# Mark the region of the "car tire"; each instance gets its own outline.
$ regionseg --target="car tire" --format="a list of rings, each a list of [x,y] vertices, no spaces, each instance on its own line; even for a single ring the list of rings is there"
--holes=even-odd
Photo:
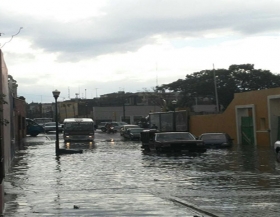
[[[30,134],[32,137],[36,137],[39,133],[38,132],[34,132]]]

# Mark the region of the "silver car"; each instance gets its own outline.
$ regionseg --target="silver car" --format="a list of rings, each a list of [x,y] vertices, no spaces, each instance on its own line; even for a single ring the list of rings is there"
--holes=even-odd
[[[44,127],[45,133],[48,133],[52,131],[56,132],[56,122],[48,122],[44,124]],[[63,127],[59,122],[58,124],[58,131],[61,133],[63,131]]]

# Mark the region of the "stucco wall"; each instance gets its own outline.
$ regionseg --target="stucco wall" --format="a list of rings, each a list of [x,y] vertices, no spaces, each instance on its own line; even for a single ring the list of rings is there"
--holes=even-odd
[[[268,104],[269,103],[268,98],[269,96],[280,95],[280,88],[271,88],[271,89],[252,91],[241,93],[236,93],[233,100],[227,108],[222,114],[206,115],[195,115],[190,117],[190,131],[197,136],[205,132],[227,132],[233,139],[236,144],[237,138],[236,115],[236,107],[239,106],[254,105],[255,113],[254,119],[255,119],[256,140],[258,145],[267,145],[271,144],[270,138],[270,134],[269,123],[274,119],[269,117]],[[274,104],[274,108],[277,107],[278,101]],[[275,109],[277,112],[277,108]]]
[[[4,100],[8,103],[3,105],[2,106],[3,112],[2,114],[4,119],[6,119],[9,123],[11,122],[10,109],[10,101],[8,83],[8,70],[7,68],[4,60],[2,51],[0,49],[1,55],[1,93],[5,95]],[[11,162],[11,131],[10,126],[8,123],[6,126],[4,125],[1,126],[2,130],[2,141],[4,161],[5,168],[5,172],[7,172],[10,166]]]

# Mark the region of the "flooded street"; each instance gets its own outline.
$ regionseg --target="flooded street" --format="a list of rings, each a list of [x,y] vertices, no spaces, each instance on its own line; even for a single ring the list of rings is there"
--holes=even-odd
[[[260,148],[235,146],[230,149],[214,149],[198,155],[174,155],[143,153],[140,148],[141,143],[137,141],[125,141],[117,134],[107,134],[96,131],[95,144],[86,144],[80,148],[84,148],[83,154],[62,155],[58,159],[55,155],[55,134],[41,135],[34,138],[28,136],[25,149],[18,152],[14,160],[10,173],[6,175],[5,181],[6,205],[5,216],[195,216],[275,216],[279,216],[280,208],[280,164],[276,162],[273,150],[269,148]],[[60,143],[62,148],[64,144],[61,138]],[[71,145],[70,148],[78,148]]]

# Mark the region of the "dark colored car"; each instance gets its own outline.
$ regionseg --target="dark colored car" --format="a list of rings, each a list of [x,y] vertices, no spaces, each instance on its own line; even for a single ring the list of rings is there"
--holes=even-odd
[[[224,148],[231,147],[233,143],[233,139],[226,133],[204,133],[200,135],[198,139],[204,141],[206,148]]]
[[[149,130],[144,130],[141,133],[142,148],[147,151],[166,152],[187,152],[191,153],[195,152],[200,153],[206,152],[206,148],[204,142],[201,140],[197,140],[195,136],[188,132],[159,132],[155,129],[151,129]]]
[[[34,121],[28,118],[26,118],[26,127],[27,129],[26,134],[31,136],[34,137],[41,133],[44,133],[44,128],[38,124]]]
[[[48,122],[44,124],[44,127],[45,133],[49,133],[50,131],[54,131],[55,133],[56,129],[56,122]],[[63,130],[63,128],[61,124],[58,124],[58,131],[61,133]]]
[[[140,140],[141,136],[141,132],[145,129],[141,128],[128,128],[126,132],[125,132],[123,136],[124,136],[124,138],[131,140]]]
[[[109,122],[100,122],[97,127],[98,130],[99,128],[102,132],[106,132],[106,124]]]

